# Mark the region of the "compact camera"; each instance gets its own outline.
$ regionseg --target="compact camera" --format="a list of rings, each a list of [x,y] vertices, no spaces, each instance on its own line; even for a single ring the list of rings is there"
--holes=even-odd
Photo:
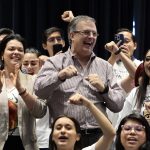
[[[117,43],[120,41],[121,41],[119,45],[119,46],[123,45],[124,41],[124,35],[122,34],[115,34],[114,38],[114,42]]]

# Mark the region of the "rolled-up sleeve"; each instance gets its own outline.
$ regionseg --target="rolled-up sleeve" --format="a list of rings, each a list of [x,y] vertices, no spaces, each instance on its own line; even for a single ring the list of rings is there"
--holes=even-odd
[[[37,98],[35,103],[34,104],[32,111],[31,109],[30,111],[32,115],[36,118],[40,118],[44,117],[47,111],[47,107],[46,100],[39,99]]]

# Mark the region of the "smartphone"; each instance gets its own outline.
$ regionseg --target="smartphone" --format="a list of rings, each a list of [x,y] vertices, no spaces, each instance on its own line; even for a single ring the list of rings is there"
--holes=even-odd
[[[54,44],[53,47],[53,54],[55,55],[57,53],[61,51],[63,51],[63,47],[62,44]]]
[[[120,41],[121,41],[119,45],[117,46],[121,47],[119,46],[123,45],[124,41],[124,35],[122,34],[115,34],[114,38],[114,42],[117,43]]]

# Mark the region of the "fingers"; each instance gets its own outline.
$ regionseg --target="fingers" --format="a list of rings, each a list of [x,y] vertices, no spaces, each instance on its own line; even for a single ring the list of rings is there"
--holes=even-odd
[[[71,66],[66,67],[64,70],[66,77],[66,78],[70,78],[77,75],[77,70],[74,66],[70,65]]]
[[[80,105],[83,104],[83,99],[81,94],[77,93],[76,93],[69,98],[69,102],[72,104],[76,104]]]
[[[62,20],[66,21],[67,22],[71,22],[71,21],[74,17],[74,16],[71,10],[67,10],[69,11],[65,11],[61,16]]]
[[[93,74],[89,75],[89,76],[85,78],[91,85],[101,92],[104,90],[105,86],[103,82],[100,77],[96,74]]]
[[[110,42],[105,45],[105,49],[112,53],[116,52],[118,49],[118,47],[114,41],[112,41]]]
[[[150,111],[150,102],[145,102],[144,104],[146,109]]]
[[[88,82],[96,81],[100,80],[99,76],[96,74],[91,74],[89,75],[87,76],[89,77],[85,77],[85,80],[90,81]]]
[[[73,74],[73,75],[77,75],[77,69],[73,66],[71,65],[67,67],[66,70]]]
[[[16,64],[15,67],[15,74],[17,75],[20,69],[20,64]]]
[[[77,75],[77,69],[72,65],[71,65],[67,67],[62,70],[58,73],[58,78],[63,81]]]

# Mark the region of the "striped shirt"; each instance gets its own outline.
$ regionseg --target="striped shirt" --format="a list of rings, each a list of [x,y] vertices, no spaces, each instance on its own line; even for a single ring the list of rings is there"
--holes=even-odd
[[[91,57],[86,67],[84,68],[81,66],[77,58],[72,54],[69,49],[67,52],[59,54],[49,58],[40,70],[34,85],[34,88],[36,95],[43,99],[47,99],[47,104],[48,104],[51,117],[54,119],[60,115],[65,114],[71,116],[75,118],[80,122],[81,128],[94,128],[99,127],[95,119],[88,109],[84,106],[79,106],[67,103],[68,99],[73,93],[78,92],[82,95],[86,97],[90,100],[100,109],[106,114],[106,107],[108,107],[111,111],[116,112],[120,111],[122,109],[125,97],[125,93],[123,89],[116,83],[116,79],[113,73],[112,66],[106,61],[100,58],[96,57],[94,53],[92,53]],[[104,84],[108,85],[109,89],[108,93],[102,94],[84,78],[91,74],[96,74],[100,77]],[[58,76],[58,72],[63,69],[69,65],[73,65],[77,68],[78,72],[77,76],[67,79],[63,82],[59,80]]]

